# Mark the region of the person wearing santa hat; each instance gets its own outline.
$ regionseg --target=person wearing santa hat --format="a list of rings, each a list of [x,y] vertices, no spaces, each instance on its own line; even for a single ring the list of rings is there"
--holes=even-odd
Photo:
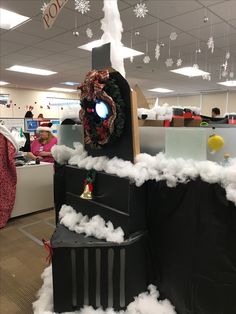
[[[42,161],[45,162],[53,163],[54,161],[51,152],[52,147],[57,144],[57,139],[54,135],[53,137],[52,131],[50,127],[53,124],[49,123],[50,124],[43,123],[45,124],[41,124],[37,129],[38,134],[39,132],[39,138],[38,138],[32,142],[31,147],[31,152],[28,153],[27,156],[35,160],[38,158]]]

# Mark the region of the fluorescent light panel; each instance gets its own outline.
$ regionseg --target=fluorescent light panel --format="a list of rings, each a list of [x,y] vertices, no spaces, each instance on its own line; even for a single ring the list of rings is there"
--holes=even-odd
[[[72,90],[74,89],[65,88],[54,87],[47,89],[51,91],[64,92],[75,92],[78,90]]]
[[[9,83],[4,81],[0,81],[0,86],[3,86],[9,84]]]
[[[144,53],[124,46],[122,48],[122,54],[123,58],[129,58],[133,56],[133,57],[141,55],[145,54]],[[88,43],[84,45],[78,47],[78,48],[89,51],[92,51],[93,48],[102,46],[104,43],[101,39],[100,40],[96,40]]]
[[[172,90],[164,88],[155,88],[153,89],[149,89],[149,91],[160,93],[170,93],[175,91],[173,90]]]
[[[193,67],[182,67],[184,68],[179,68],[174,70],[170,70],[171,72],[183,75],[190,77],[194,77],[201,76],[208,74],[211,74],[208,72],[206,72],[199,69],[197,69]]]
[[[49,75],[55,74],[58,72],[54,72],[49,70],[41,69],[30,67],[22,66],[18,65],[14,65],[14,66],[7,68],[6,70],[19,72],[24,73],[36,75],[48,76]]]
[[[75,86],[81,84],[78,82],[63,82],[60,84],[71,86]]]
[[[235,87],[236,85],[236,80],[228,80],[230,81],[218,82],[218,84],[223,85],[229,87]]]
[[[29,19],[30,18],[19,14],[12,11],[7,10],[0,8],[0,28],[8,30],[13,28],[21,24]]]

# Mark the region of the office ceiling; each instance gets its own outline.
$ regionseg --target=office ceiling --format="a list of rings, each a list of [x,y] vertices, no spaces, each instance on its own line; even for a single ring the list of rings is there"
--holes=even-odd
[[[138,83],[145,95],[150,97],[158,95],[147,91],[149,88],[162,87],[174,90],[176,94],[188,94],[225,89],[223,86],[218,85],[220,66],[223,62],[226,51],[229,49],[231,54],[229,65],[234,68],[236,78],[236,1],[211,0],[149,0],[145,1],[149,11],[145,18],[136,18],[133,11],[135,5],[140,0],[118,0],[118,3],[124,30],[122,42],[126,46],[130,47],[132,33],[133,48],[145,52],[147,41],[151,62],[144,65],[143,56],[135,57],[132,64],[129,59],[125,61],[125,66],[127,78],[131,85]],[[43,0],[0,0],[0,7],[31,17],[30,21],[15,29],[7,31],[0,28],[0,80],[9,81],[13,87],[45,89],[55,86],[62,87],[61,82],[68,81],[82,81],[86,72],[91,69],[91,53],[77,48],[79,46],[101,37],[100,21],[103,16],[103,0],[90,0],[90,10],[86,15],[77,14],[77,20],[80,37],[75,37],[72,33],[75,27],[75,18],[74,1],[70,0],[63,9],[60,15],[51,29],[44,30],[41,11]],[[171,32],[175,32],[179,35],[175,41],[171,41],[170,52],[172,57],[176,62],[179,52],[185,66],[196,63],[195,54],[197,43],[203,52],[197,55],[197,62],[202,70],[207,68],[212,74],[212,80],[208,81],[198,78],[189,78],[171,73],[164,63],[169,54],[169,36]],[[8,71],[4,69],[15,64],[48,69],[58,72],[58,74],[46,77],[32,75]],[[166,45],[161,50],[161,56],[158,63],[154,57],[157,38],[157,21],[159,21],[159,28],[160,40]],[[215,49],[213,55],[207,48],[207,41],[212,32],[215,42]],[[88,26],[93,30],[94,35],[92,39],[87,38],[85,31]],[[204,16],[208,16],[208,22],[204,24]],[[134,35],[138,31],[140,35]]]

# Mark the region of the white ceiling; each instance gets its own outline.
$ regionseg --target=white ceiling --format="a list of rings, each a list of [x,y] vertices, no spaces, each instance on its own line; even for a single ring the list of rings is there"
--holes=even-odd
[[[148,42],[151,60],[150,64],[143,64],[143,56],[134,58],[134,62],[124,61],[128,80],[132,84],[138,83],[143,91],[148,96],[157,95],[146,90],[150,88],[163,87],[175,90],[177,94],[194,93],[225,88],[215,83],[219,81],[219,69],[228,47],[231,53],[230,65],[234,65],[236,77],[236,1],[211,0],[149,0],[145,1],[149,11],[147,16],[142,19],[136,18],[133,11],[135,5],[140,0],[118,0],[119,7],[124,29],[122,43],[130,48],[132,33],[133,41],[133,48],[145,52],[146,42]],[[51,30],[44,30],[40,8],[44,1],[38,0],[0,0],[0,7],[31,17],[29,22],[13,30],[7,31],[0,29],[0,80],[8,81],[12,86],[26,88],[46,89],[55,86],[62,87],[61,82],[68,81],[82,81],[87,71],[91,69],[91,53],[76,48],[90,41],[86,36],[85,31],[89,24],[95,34],[93,40],[101,38],[102,33],[100,26],[100,21],[103,16],[103,0],[90,0],[91,8],[87,15],[77,14],[78,25],[80,36],[76,37],[72,35],[75,25],[74,0],[69,0]],[[176,60],[180,52],[185,65],[192,65],[195,61],[196,43],[199,39],[202,53],[198,55],[198,63],[203,70],[208,64],[212,77],[211,83],[200,78],[194,78],[190,79],[170,72],[166,67],[164,62],[168,55],[169,34],[174,31],[179,35],[176,41],[171,41],[171,57]],[[43,68],[58,72],[58,74],[47,77],[43,77],[13,72],[4,70],[15,64]],[[157,23],[159,19],[160,40],[164,42],[165,46],[161,51],[161,56],[158,62],[154,59],[154,52],[157,39]],[[211,33],[212,28],[215,42],[214,55],[208,51],[206,43]],[[204,24],[203,19],[205,15],[210,19]],[[139,31],[141,36],[134,36],[135,31]]]

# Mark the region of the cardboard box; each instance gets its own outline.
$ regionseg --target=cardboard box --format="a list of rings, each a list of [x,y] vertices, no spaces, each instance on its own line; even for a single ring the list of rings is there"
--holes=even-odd
[[[171,122],[171,126],[174,127],[184,127],[184,119],[185,118],[181,117],[176,118],[174,116]]]
[[[156,127],[163,127],[164,125],[164,120],[138,120],[139,124],[139,126],[140,126],[143,127],[141,126]]]
[[[189,118],[185,118],[184,121],[184,126],[187,127],[200,127],[200,125],[202,121],[202,119],[194,119],[190,118],[189,120]]]

